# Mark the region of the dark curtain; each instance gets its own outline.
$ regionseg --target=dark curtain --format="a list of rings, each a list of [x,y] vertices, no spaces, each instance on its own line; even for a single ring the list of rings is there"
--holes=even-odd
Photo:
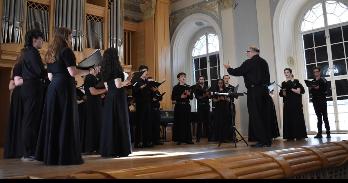
[[[24,0],[4,0],[3,3],[3,15],[1,39],[1,43],[21,43],[21,41],[23,34],[23,29],[24,9]]]

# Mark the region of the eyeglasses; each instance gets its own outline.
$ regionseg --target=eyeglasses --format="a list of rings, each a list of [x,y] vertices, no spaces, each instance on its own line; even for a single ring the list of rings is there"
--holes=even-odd
[[[247,50],[246,53],[250,53],[252,51]]]

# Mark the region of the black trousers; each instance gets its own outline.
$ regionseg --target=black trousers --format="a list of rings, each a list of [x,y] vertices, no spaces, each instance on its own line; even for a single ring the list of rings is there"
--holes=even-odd
[[[144,145],[148,145],[152,143],[152,126],[151,115],[152,111],[151,107],[151,103],[137,103],[136,108],[136,118],[135,137],[135,145],[139,145],[141,143]]]
[[[198,116],[197,126],[196,137],[198,141],[202,136],[207,136],[209,135],[211,131],[210,116],[210,105],[208,104],[198,104],[198,110],[197,108]]]
[[[22,131],[23,145],[24,146],[23,153],[24,157],[34,156],[35,155],[37,140],[38,140],[39,130],[41,122],[42,113],[44,102],[44,85],[39,81],[25,81],[22,87],[21,94],[22,95],[23,107]]]
[[[155,143],[159,143],[160,141],[160,122],[161,118],[160,113],[160,109],[155,107],[152,107],[151,122],[152,120],[152,142]]]
[[[313,104],[316,115],[318,120],[317,125],[318,130],[318,134],[322,134],[322,124],[324,120],[326,131],[326,133],[329,134],[330,132],[330,128],[328,119],[327,104],[326,98],[313,98]]]

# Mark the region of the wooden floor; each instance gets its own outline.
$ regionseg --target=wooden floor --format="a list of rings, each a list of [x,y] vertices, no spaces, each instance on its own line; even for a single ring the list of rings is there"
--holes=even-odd
[[[204,141],[198,144],[192,145],[182,145],[178,146],[171,142],[169,142],[162,146],[158,146],[154,148],[142,149],[135,149],[132,155],[126,158],[104,159],[97,155],[83,156],[85,162],[83,165],[73,166],[46,166],[41,163],[36,161],[32,162],[23,162],[20,160],[0,160],[0,178],[6,178],[25,175],[46,178],[51,177],[68,175],[77,172],[89,170],[105,170],[109,169],[118,170],[138,167],[160,165],[195,159],[200,159],[215,158],[234,155],[251,152],[265,151],[269,151],[281,149],[285,149],[293,147],[318,145],[322,143],[348,140],[348,134],[333,134],[331,139],[324,138],[321,140],[315,139],[310,135],[308,139],[301,141],[287,142],[281,139],[276,139],[271,148],[255,148],[247,147],[243,142],[239,142],[236,149],[232,143],[224,144],[220,147],[217,147],[217,144]]]

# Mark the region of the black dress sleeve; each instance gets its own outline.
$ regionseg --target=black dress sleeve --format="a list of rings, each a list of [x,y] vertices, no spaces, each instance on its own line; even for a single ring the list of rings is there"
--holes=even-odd
[[[297,87],[296,86],[296,90],[298,88],[300,88],[300,94],[304,94],[305,92],[305,90],[303,86],[299,81],[300,80],[294,80],[295,83]]]
[[[120,78],[123,82],[125,80],[124,75],[125,74],[121,71],[116,71],[115,74],[115,78],[114,76],[115,79]]]
[[[179,90],[178,85],[176,87],[175,85],[172,91],[172,96],[171,97],[172,101],[176,101],[181,99],[181,94]]]
[[[69,48],[65,48],[62,50],[61,57],[61,58],[66,66],[67,67],[76,66],[76,58],[74,52]]]
[[[283,92],[283,90],[280,90],[279,95],[280,97],[284,97]],[[285,88],[285,82],[283,81],[281,85],[281,89]]]
[[[21,77],[22,75],[22,68],[20,64],[19,63],[15,64],[15,65],[13,69],[13,73],[12,77],[13,75],[12,79],[14,79],[14,77],[19,76]]]

